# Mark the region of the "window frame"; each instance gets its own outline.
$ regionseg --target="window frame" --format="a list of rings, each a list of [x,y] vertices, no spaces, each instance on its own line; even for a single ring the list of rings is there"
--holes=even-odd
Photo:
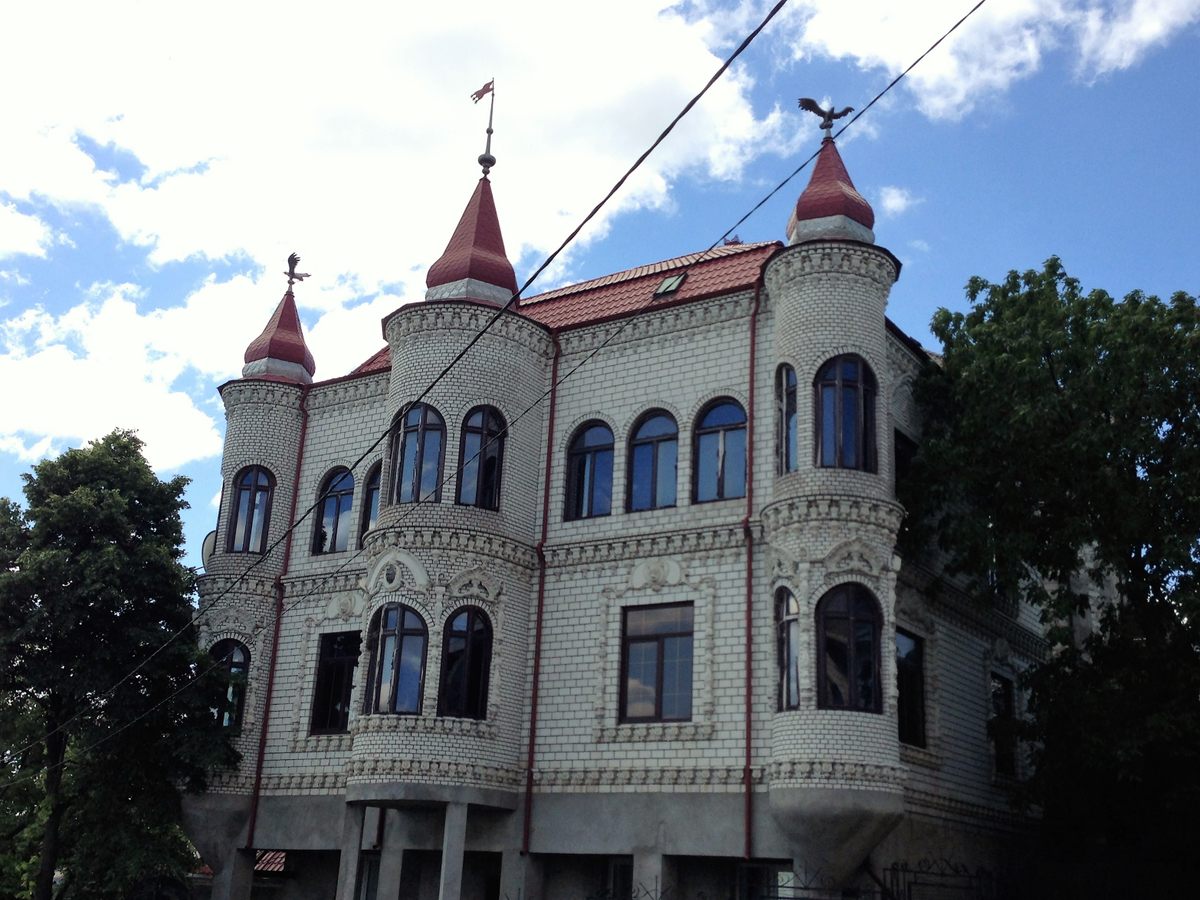
[[[494,640],[494,627],[486,611],[478,606],[467,604],[457,608],[444,619],[441,662],[438,692],[438,716],[481,721],[488,719],[488,704],[490,693],[490,680]],[[451,668],[449,659],[451,639],[460,634],[465,636],[464,654],[467,660],[463,666],[467,683],[463,692],[465,697],[470,687],[472,666],[477,655],[481,653],[483,658],[479,666],[480,678],[476,697],[465,700],[462,711],[451,710],[447,702],[447,693]],[[483,646],[481,651],[476,646],[474,623],[481,620],[486,626],[482,633]],[[467,625],[461,633],[454,630],[453,623],[464,613],[467,617]]]
[[[989,673],[989,714],[987,722],[988,737],[992,753],[992,771],[995,778],[1016,780],[1019,776],[1020,768],[1019,741],[1014,730],[1017,719],[1017,695],[1015,678],[993,669]],[[997,690],[999,686],[1006,710],[997,708]]]
[[[473,407],[464,417],[460,433],[458,474],[454,501],[460,505],[495,511],[499,510],[507,426],[505,419],[497,408],[484,404]],[[484,493],[486,461],[494,456],[495,461],[494,476],[492,489],[493,501],[491,504],[479,502]],[[463,501],[463,488],[467,481],[467,466],[475,464],[475,476],[474,480],[475,500],[470,502]],[[467,459],[467,434],[480,435],[480,449],[471,460]],[[483,415],[481,425],[477,427],[468,424],[476,413]]]
[[[322,485],[318,497],[318,514],[315,518],[312,552],[315,556],[346,551],[350,546],[350,534],[355,486],[353,475],[347,467],[340,466],[331,470],[322,481]],[[328,514],[329,505],[332,500],[334,504],[332,537],[323,548],[320,540]],[[334,488],[344,479],[349,479],[349,487]],[[339,535],[345,538],[341,547],[337,546]]]
[[[427,403],[414,403],[399,412],[393,422],[391,441],[391,467],[390,498],[392,503],[399,504],[403,503],[440,502],[443,477],[447,431],[444,417],[435,407]],[[425,468],[429,436],[433,431],[440,434],[434,484],[431,493],[423,493],[422,474]],[[408,498],[404,496],[406,486],[400,482],[404,467],[404,454],[409,434],[415,434],[414,445],[415,458],[412,470],[412,482],[407,487],[411,494]],[[408,421],[412,413],[420,411],[420,420],[411,426]]]
[[[896,634],[897,731],[898,740],[905,746],[928,749],[928,725],[926,711],[926,687],[925,666],[927,655],[925,638],[897,625],[895,630]],[[901,636],[913,642],[917,651],[915,664],[901,656],[899,643]],[[911,696],[912,691],[905,691],[906,680],[904,676],[906,671],[911,673],[915,671],[916,697]],[[917,740],[906,739],[905,721],[910,718],[916,722]],[[904,714],[909,708],[912,713],[910,717]],[[915,704],[915,710],[909,707],[910,702]]]
[[[881,650],[883,623],[882,610],[876,597],[866,586],[856,582],[845,582],[835,586],[822,595],[815,608],[816,629],[818,708],[871,713],[883,713]],[[844,591],[847,611],[844,617],[847,622],[847,647],[846,670],[848,674],[846,703],[838,704],[830,702],[828,695],[827,655],[825,649],[828,620],[836,617],[828,610]],[[854,675],[858,664],[855,635],[855,625],[864,620],[855,615],[858,601],[868,601],[871,610],[870,623],[873,627],[872,640],[872,680],[874,688],[871,706],[862,706],[858,682]]]
[[[420,715],[423,707],[427,664],[429,628],[424,618],[414,607],[398,602],[382,604],[372,616],[368,632],[369,658],[366,687],[364,691],[363,714],[368,715]],[[398,710],[395,703],[400,694],[401,661],[404,653],[404,639],[411,638],[421,638],[421,658],[418,681],[416,688],[416,708],[411,710]],[[386,709],[381,709],[379,699],[382,686],[379,669],[382,661],[382,643],[389,637],[395,637],[396,644],[392,654],[392,673],[389,686],[389,699]],[[385,627],[388,610],[396,610],[396,626],[390,629]],[[408,628],[405,623],[409,612],[422,624],[420,629]]]
[[[824,361],[818,369],[813,381],[813,409],[814,465],[819,468],[837,468],[876,473],[878,468],[878,446],[876,402],[878,395],[878,381],[872,369],[864,358],[856,354],[840,354]],[[845,448],[846,390],[854,391],[855,449],[855,462],[847,465]],[[824,442],[825,391],[828,387],[833,389],[835,400],[833,416],[834,442],[834,460],[826,459]],[[847,363],[853,363],[857,367],[856,379],[846,379],[843,367]],[[825,377],[825,372],[834,372],[833,377]]]
[[[794,367],[787,363],[782,363],[778,368],[776,374],[776,414],[777,418],[776,447],[776,471],[778,475],[788,474],[799,470],[798,424],[798,380]]]
[[[592,419],[583,423],[575,429],[568,444],[564,491],[564,521],[571,521],[608,516],[612,510],[612,486],[615,463],[615,438],[613,429],[601,419]],[[602,453],[607,453],[609,458],[608,489],[608,508],[603,512],[594,512],[596,493],[596,459]],[[597,427],[603,428],[608,434],[607,445],[580,446],[588,432]]]
[[[240,733],[244,719],[245,702],[248,689],[248,674],[251,658],[250,651],[242,641],[230,637],[218,640],[209,648],[209,655],[216,665],[212,668],[221,672],[225,687],[223,707],[215,710],[219,728],[235,734]],[[245,659],[239,663],[233,656],[240,650]],[[229,721],[221,721],[222,717]]]
[[[343,734],[348,732],[349,718],[352,706],[355,673],[357,669],[362,647],[362,631],[325,632],[319,635],[317,659],[309,721],[309,735]],[[340,725],[318,727],[317,721],[323,685],[331,678],[336,679],[340,670],[344,685],[339,692],[343,710],[339,717]],[[355,639],[355,648],[353,654],[335,656],[326,649],[338,639],[353,635]],[[322,718],[327,722],[332,716],[326,715]],[[336,708],[336,703],[328,708]]]
[[[793,592],[785,587],[779,587],[775,593],[775,611],[778,678],[777,693],[777,710],[782,711],[798,710],[801,706],[800,702],[802,677],[800,653],[802,638],[800,631],[800,605]],[[793,681],[795,686],[794,697],[791,689]]]
[[[695,604],[690,601],[653,604],[644,604],[622,607],[620,628],[621,640],[618,699],[618,722],[622,724],[666,723],[693,722],[695,710]],[[691,690],[687,717],[663,717],[664,647],[665,639],[684,636],[690,638]],[[648,717],[628,716],[629,649],[631,644],[655,643],[656,676],[655,685],[655,713]],[[691,627],[688,631],[665,632],[648,635],[629,636],[628,623],[629,614],[658,609],[685,607],[691,610]]]
[[[373,465],[369,471],[364,487],[364,497],[360,520],[359,537],[359,547],[361,548],[367,532],[378,526],[379,511],[381,506],[382,470],[382,459]]]
[[[643,512],[658,509],[676,508],[678,501],[678,454],[679,434],[678,423],[670,413],[660,408],[645,411],[636,421],[632,429],[627,451],[626,512]],[[649,506],[634,508],[635,485],[637,469],[634,462],[637,449],[646,446],[651,447],[650,464],[650,488],[651,502]],[[672,502],[660,504],[658,494],[660,446],[669,443],[675,444],[675,461],[672,481],[673,495]],[[674,430],[669,434],[640,437],[638,433],[652,421],[660,417],[668,420]]]
[[[749,471],[748,421],[744,406],[733,397],[719,397],[708,402],[696,416],[692,439],[692,503],[718,502],[724,500],[745,498]],[[700,445],[703,438],[713,434],[718,434],[716,476],[716,496],[703,499],[699,497],[701,458]],[[742,487],[740,493],[728,494],[725,483],[729,457],[726,451],[727,435],[735,430],[743,433],[742,452]],[[705,419],[720,407],[726,405],[735,406],[741,415],[740,423],[706,426],[702,424]]]
[[[272,472],[264,466],[256,464],[241,468],[232,481],[232,500],[227,539],[227,550],[231,553],[247,553],[264,554],[267,548],[276,479]],[[256,504],[257,497],[266,494],[261,508],[263,513],[257,550],[250,546],[254,530],[254,518],[259,508]],[[248,494],[246,509],[247,522],[243,539],[239,542],[241,546],[235,546],[241,520],[243,491]],[[258,480],[258,475],[265,475],[267,483],[264,487]],[[253,476],[253,483],[243,485],[244,480]]]

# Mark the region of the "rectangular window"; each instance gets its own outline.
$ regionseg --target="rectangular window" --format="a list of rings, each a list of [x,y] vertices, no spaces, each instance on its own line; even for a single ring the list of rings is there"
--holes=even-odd
[[[623,611],[622,636],[622,663],[620,693],[620,720],[625,722],[686,721],[692,719],[693,605],[686,603],[628,608]]]
[[[1017,773],[1017,742],[1014,728],[1015,724],[1014,686],[1012,680],[992,672],[990,680],[991,702],[991,718],[989,724],[989,730],[994,750],[994,767],[997,775],[1015,777]]]
[[[310,730],[312,734],[340,733],[347,731],[354,672],[358,662],[360,646],[360,633],[356,631],[325,634],[321,636]]]
[[[923,639],[898,628],[896,632],[896,649],[899,740],[903,743],[919,747],[926,747],[924,698]]]

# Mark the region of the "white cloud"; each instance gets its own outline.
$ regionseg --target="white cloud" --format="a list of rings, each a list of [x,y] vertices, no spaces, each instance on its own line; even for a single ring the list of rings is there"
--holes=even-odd
[[[913,239],[908,242],[909,247],[921,253],[928,253],[931,248],[930,244],[926,241],[922,239]]]
[[[54,236],[50,228],[35,215],[21,213],[14,204],[0,201],[0,259],[18,255],[28,255],[42,257],[46,256],[46,247],[53,242]]]
[[[1174,34],[1200,20],[1200,0],[1126,0],[1120,3],[1106,5],[1088,5],[1080,16],[1079,35],[1080,52],[1079,71],[1085,77],[1093,77],[1128,68],[1138,63],[1147,50],[1166,43]]]
[[[880,202],[884,214],[890,216],[900,215],[913,206],[922,202],[922,198],[915,197],[907,188],[892,186],[883,186],[880,190]]]

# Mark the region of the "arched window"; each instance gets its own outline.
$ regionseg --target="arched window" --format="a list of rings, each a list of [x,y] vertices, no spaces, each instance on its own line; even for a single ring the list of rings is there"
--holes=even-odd
[[[611,497],[613,462],[613,434],[606,424],[592,420],[581,426],[576,432],[570,443],[568,452],[565,519],[576,519],[608,515],[611,510]]]
[[[395,502],[402,503],[418,501],[440,501],[440,491],[445,429],[443,417],[433,407],[426,404],[415,404],[393,427],[392,458],[393,462],[391,494]]]
[[[269,526],[275,478],[269,470],[261,466],[250,466],[243,470],[235,477],[232,512],[229,530],[228,548],[230,552],[265,553]]]
[[[359,539],[361,544],[362,538],[366,532],[375,528],[378,521],[380,499],[382,462],[376,464],[370,471],[367,478]]]
[[[880,667],[880,644],[882,623],[879,605],[870,592],[862,585],[851,583],[838,586],[826,593],[817,604],[816,615],[818,657],[818,705],[822,708],[840,708],[873,712],[882,711]]]
[[[346,468],[337,468],[328,474],[323,483],[320,496],[320,517],[317,522],[313,548],[315,554],[343,551],[348,547],[348,539],[352,526],[350,513],[353,500],[354,482],[352,474]]]
[[[785,364],[778,367],[776,383],[777,420],[777,470],[780,475],[796,471],[798,467],[797,379],[794,369],[789,365]]]
[[[634,429],[629,451],[627,508],[631,511],[638,511],[676,506],[676,487],[678,430],[674,418],[660,410],[653,410],[643,415]]]
[[[465,418],[462,429],[457,503],[492,510],[498,510],[501,473],[506,426],[503,418],[497,410],[489,406],[482,406],[472,409]]]
[[[799,657],[800,634],[799,627],[799,605],[793,594],[785,588],[780,588],[775,595],[776,611],[779,677],[778,706],[780,710],[799,709],[799,688],[800,684]]]
[[[746,489],[746,416],[740,404],[729,398],[710,403],[698,418],[694,438],[694,496],[696,502],[702,502],[743,497]]]
[[[243,720],[244,704],[250,653],[243,644],[233,639],[223,639],[214,644],[210,650],[210,658],[217,664],[214,670],[220,673],[225,687],[225,695],[220,707],[214,710],[215,717],[220,727],[239,731]]]
[[[814,409],[816,460],[818,466],[858,469],[870,472],[876,471],[875,399],[876,380],[868,365],[859,356],[843,355],[831,359],[822,366],[814,383]]]
[[[467,606],[457,610],[449,617],[445,629],[439,696],[439,716],[486,719],[492,642],[492,627],[485,613],[477,607]]]
[[[419,714],[423,690],[427,636],[427,628],[421,616],[405,605],[392,603],[382,607],[372,618],[368,639],[371,652],[364,706],[365,713]]]

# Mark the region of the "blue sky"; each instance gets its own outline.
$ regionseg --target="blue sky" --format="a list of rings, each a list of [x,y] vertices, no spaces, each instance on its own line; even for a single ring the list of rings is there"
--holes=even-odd
[[[159,474],[190,476],[189,562],[215,521],[223,416],[215,386],[239,374],[244,346],[258,334],[284,289],[285,256],[296,249],[313,275],[296,293],[320,379],[342,375],[381,346],[379,320],[395,306],[422,298],[426,268],[439,256],[477,177],[487,106],[467,96],[494,75],[497,86],[494,191],[510,256],[522,281],[700,86],[771,4],[617,0],[565,9],[549,2],[461,3],[411,12],[400,4],[210,3],[200,17],[193,6],[112,2],[0,7],[3,140],[0,155],[0,496],[20,497],[21,473],[37,460],[122,426],[138,429]],[[1195,161],[1200,129],[1196,60],[1200,44],[1200,0],[991,0],[838,142],[849,172],[876,211],[876,237],[905,263],[888,312],[909,334],[930,345],[927,324],[937,306],[963,307],[963,285],[972,274],[996,279],[1057,254],[1086,287],[1165,294],[1199,290],[1193,234],[1200,193]],[[964,0],[794,0],[533,291],[706,248],[819,145],[818,120],[795,109],[801,94],[860,108],[973,4]],[[780,239],[807,170],[736,231],[746,241]]]

